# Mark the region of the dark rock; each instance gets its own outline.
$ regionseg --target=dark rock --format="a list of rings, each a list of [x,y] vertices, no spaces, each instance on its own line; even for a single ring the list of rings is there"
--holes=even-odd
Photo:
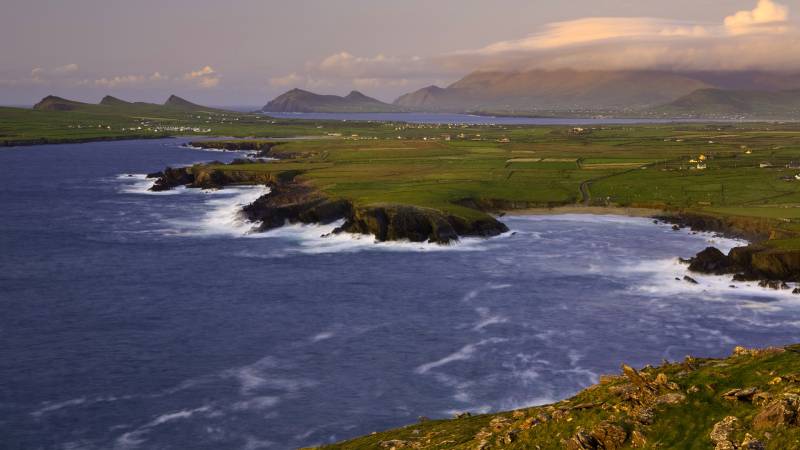
[[[351,215],[352,206],[345,200],[329,200],[311,187],[307,185],[296,183],[287,184],[275,184],[271,186],[271,192],[261,197],[251,204],[243,208],[246,217],[251,221],[261,223],[258,228],[259,231],[266,231],[283,226],[288,223],[313,223],[328,224]]]
[[[689,270],[694,272],[714,274],[721,275],[719,274],[729,273],[732,267],[731,259],[715,247],[708,247],[690,260]]]
[[[195,178],[190,168],[171,168],[167,167],[160,175],[149,190],[156,192],[165,191],[183,185],[187,185],[193,183]]]
[[[685,281],[691,284],[700,284],[693,278],[688,276],[684,276],[683,279]]]
[[[800,295],[800,288],[795,288],[792,292],[793,293],[791,294]]]

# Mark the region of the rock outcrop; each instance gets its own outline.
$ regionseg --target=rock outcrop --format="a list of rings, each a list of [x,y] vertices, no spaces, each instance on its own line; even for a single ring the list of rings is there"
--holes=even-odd
[[[719,250],[713,247],[706,248],[689,261],[689,269],[695,272],[719,275],[726,274],[733,274],[737,280],[753,280],[800,282],[800,252],[794,251],[768,248],[762,245],[755,244],[749,246],[733,248],[727,256]]]

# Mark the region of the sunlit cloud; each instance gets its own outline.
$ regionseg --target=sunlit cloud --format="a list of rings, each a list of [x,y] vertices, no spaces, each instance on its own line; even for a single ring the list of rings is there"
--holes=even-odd
[[[790,8],[773,0],[759,0],[754,8],[720,16],[718,21],[705,23],[670,20],[648,17],[595,17],[552,23],[526,37],[492,43],[480,48],[427,57],[402,57],[379,54],[375,56],[359,56],[343,50],[315,62],[306,63],[305,74],[292,73],[292,78],[283,77],[274,80],[273,86],[280,87],[303,81],[305,77],[328,80],[339,86],[347,84],[374,89],[411,84],[426,84],[433,79],[456,79],[475,70],[619,70],[724,71],[758,70],[769,71],[800,71],[800,31],[795,23],[789,22]]]
[[[220,77],[214,69],[211,66],[207,65],[200,69],[184,74],[183,79],[184,80],[192,82],[197,86],[203,88],[212,88],[217,86],[220,81]]]
[[[54,74],[67,74],[72,73],[78,71],[79,67],[77,64],[73,63],[69,64],[67,64],[62,66],[56,67],[53,71]]]
[[[279,77],[274,77],[269,80],[270,85],[274,87],[284,88],[287,87],[295,87],[305,85],[306,81],[306,78],[298,75],[297,73],[291,73],[287,75]]]
[[[766,31],[781,32],[787,31],[786,23],[789,18],[789,8],[784,5],[776,3],[771,0],[760,0],[757,5],[753,10],[745,11],[740,11],[732,15],[725,18],[724,23],[726,28],[733,34],[743,34],[753,32],[762,32]]]

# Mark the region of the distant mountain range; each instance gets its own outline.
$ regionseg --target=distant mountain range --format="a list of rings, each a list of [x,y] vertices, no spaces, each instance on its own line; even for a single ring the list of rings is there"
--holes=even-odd
[[[800,117],[800,90],[776,91],[754,91],[707,89],[701,89],[680,98],[670,103],[654,109],[653,111],[672,117],[729,117],[736,116],[766,118],[795,118]]]
[[[142,102],[130,102],[108,95],[104,97],[98,104],[85,103],[67,99],[56,96],[49,95],[36,104],[32,109],[46,111],[66,111],[117,112],[121,110],[132,111],[150,112],[167,109],[173,112],[177,110],[186,111],[220,111],[220,110],[196,104],[175,95],[171,95],[163,104],[148,103]]]
[[[322,95],[299,89],[293,89],[276,98],[263,107],[262,112],[302,112],[306,113],[313,112],[395,112],[401,109],[398,107],[367,96],[357,91],[352,91],[346,96]]]
[[[407,111],[432,112],[468,112],[530,114],[567,112],[590,114],[594,112],[636,114],[661,114],[674,113],[681,116],[694,115],[700,116],[725,114],[773,117],[789,114],[791,118],[800,116],[793,99],[800,88],[800,74],[784,74],[761,72],[687,72],[683,73],[662,71],[586,71],[564,70],[555,71],[534,70],[530,71],[477,71],[446,87],[430,86],[401,96],[392,104],[385,103],[355,91],[344,97],[317,94],[295,88],[270,102],[262,110],[270,112],[384,112]]]

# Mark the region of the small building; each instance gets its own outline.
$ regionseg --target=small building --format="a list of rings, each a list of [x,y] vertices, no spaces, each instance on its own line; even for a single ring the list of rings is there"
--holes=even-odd
[[[800,174],[796,174],[794,178],[799,181],[800,181]]]
[[[698,163],[696,167],[698,171],[699,170],[703,170],[707,169],[707,165],[704,163]]]
[[[501,143],[509,143],[511,142],[509,138],[505,137],[498,139],[498,142]]]
[[[772,167],[772,164],[768,162],[763,162],[759,164],[759,168],[768,168]]]

